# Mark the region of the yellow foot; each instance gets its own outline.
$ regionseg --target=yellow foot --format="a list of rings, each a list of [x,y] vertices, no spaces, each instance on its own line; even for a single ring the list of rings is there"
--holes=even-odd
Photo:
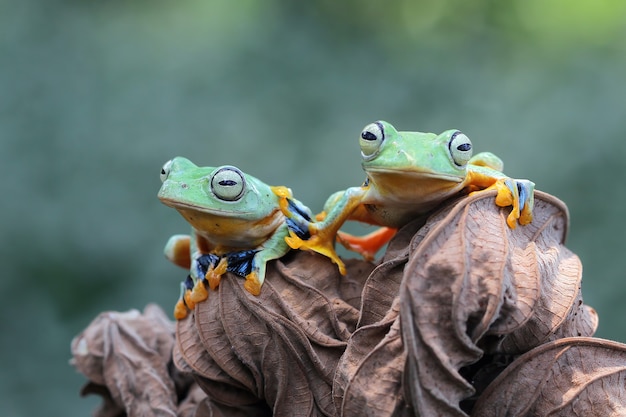
[[[292,194],[291,190],[287,187],[283,186],[272,186],[270,187],[273,193],[280,198],[292,198]]]
[[[207,299],[208,297],[208,292],[203,281],[199,279],[195,284],[190,294],[189,298],[194,305]]]
[[[516,183],[511,185],[511,187],[506,183],[511,181],[515,182],[515,180],[509,179],[499,179],[491,186],[486,189],[495,189],[497,193],[495,200],[495,204],[500,207],[507,207],[512,206],[511,211],[506,220],[507,224],[511,229],[515,229],[520,218],[520,198]],[[530,217],[532,221],[532,213]],[[521,222],[521,224],[527,224]]]
[[[193,310],[195,307],[195,302],[191,299],[192,291],[190,290],[186,290],[183,297],[185,303],[188,308],[188,309]]]
[[[526,205],[525,205],[521,212],[519,220],[519,223],[522,225],[530,224],[531,223],[533,218],[532,211],[529,204],[528,204]]]
[[[259,281],[257,273],[253,272],[252,272],[246,276],[246,280],[244,284],[244,288],[251,294],[257,296],[260,294],[262,284]]]
[[[510,188],[506,185],[505,180],[499,180],[487,189],[495,188],[497,192],[495,203],[500,207],[506,207],[514,205],[515,197],[513,193]]]
[[[288,216],[290,215],[288,199],[292,198],[292,193],[290,189],[284,186],[274,186],[270,187],[272,191],[279,199],[279,207],[284,216]]]
[[[227,266],[228,266],[226,258],[222,258],[214,268],[211,264],[205,275],[205,279],[206,279],[211,289],[214,290],[218,287],[221,280],[221,276],[227,271]]]
[[[177,320],[181,320],[187,317],[188,313],[187,307],[182,299],[179,299],[175,306],[174,311],[174,318]]]
[[[337,254],[334,248],[334,236],[332,240],[321,234],[315,234],[316,232],[307,240],[303,240],[290,230],[289,232],[289,236],[285,237],[285,241],[291,248],[296,249],[313,251],[321,254],[331,259],[331,261],[337,265],[339,270],[342,275],[346,275],[346,269],[344,264]]]

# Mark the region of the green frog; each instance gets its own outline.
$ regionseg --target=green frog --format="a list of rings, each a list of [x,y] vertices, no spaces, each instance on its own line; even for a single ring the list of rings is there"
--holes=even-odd
[[[316,216],[317,221],[309,224],[310,239],[303,239],[292,232],[286,239],[290,247],[315,251],[337,260],[334,245],[336,239],[350,249],[360,253],[369,260],[391,238],[397,229],[417,216],[427,213],[449,198],[465,193],[497,189],[495,204],[501,207],[513,207],[507,218],[508,227],[514,228],[519,224],[524,225],[531,222],[534,197],[534,183],[528,180],[513,179],[502,173],[503,164],[500,158],[488,151],[473,155],[472,143],[468,137],[458,130],[448,130],[440,134],[415,132],[398,132],[389,122],[377,121],[366,126],[361,133],[359,140],[362,159],[362,166],[366,173],[366,179],[362,186],[349,188],[331,195],[325,204],[323,212]],[[338,231],[346,220],[353,220],[383,227],[365,237],[356,237]],[[342,264],[336,261],[341,272],[345,271]]]
[[[228,270],[245,278],[244,288],[253,295],[259,295],[264,282],[267,261],[281,257],[291,249],[285,239],[291,230],[295,236],[308,237],[306,226],[311,219],[311,210],[292,197],[291,190],[282,186],[272,187],[232,166],[200,167],[183,157],[176,157],[165,164],[161,171],[161,187],[157,196],[164,204],[177,210],[192,226],[191,235],[175,235],[170,238],[164,251],[167,258],[177,265],[190,270],[190,276],[181,285],[181,296],[173,313],[178,320],[187,316],[187,311],[208,297],[207,284],[212,290],[218,287],[222,275]]]

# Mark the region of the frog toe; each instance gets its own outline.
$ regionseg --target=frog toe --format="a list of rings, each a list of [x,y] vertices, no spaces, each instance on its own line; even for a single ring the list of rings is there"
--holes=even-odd
[[[221,258],[219,262],[216,266],[211,265],[208,269],[205,275],[205,279],[209,285],[210,289],[214,290],[218,287],[221,280],[221,276],[227,271],[228,263],[227,258]]]
[[[247,275],[245,280],[244,287],[250,294],[257,296],[260,294],[262,285],[263,284],[259,277],[258,273],[254,271]]]
[[[175,306],[173,314],[175,319],[178,320],[182,320],[187,317],[188,313],[188,310],[186,305],[182,298],[180,299],[179,299]]]
[[[497,193],[495,201],[496,205],[500,207],[505,207],[514,206],[519,198],[516,198],[516,194],[518,194],[517,188],[513,180],[509,178],[505,178],[497,181],[492,187],[496,189]]]
[[[342,275],[346,275],[346,270],[345,265],[336,252],[334,248],[334,239],[330,239],[324,234],[313,234],[308,240],[303,240],[290,230],[289,236],[285,237],[285,240],[290,247],[294,249],[305,250],[316,252],[329,258],[334,263],[337,265],[339,270]]]
[[[296,249],[296,250],[301,248],[306,245],[304,240],[299,237],[297,233],[290,229],[289,231],[289,235],[285,237],[285,241],[291,249]]]
[[[208,297],[208,292],[204,283],[204,280],[198,280],[195,284],[193,288],[190,293],[189,298],[194,305],[207,299]]]
[[[522,225],[529,224],[532,220],[532,211],[534,203],[534,183],[528,180],[522,180],[508,178],[497,181],[493,187],[497,190],[496,205],[503,207],[512,206],[511,211],[507,218],[507,224],[512,230],[516,227],[518,223]]]
[[[191,289],[193,286],[193,281],[189,275],[186,280],[180,283],[181,288],[179,300],[177,302],[174,309],[174,318],[177,320],[181,320],[187,317],[188,313],[188,310],[192,310],[196,305],[190,300]]]
[[[521,212],[520,210],[519,224],[524,225],[531,223],[533,218],[534,198],[534,188],[535,184],[528,180],[517,180],[518,189],[519,191]]]
[[[183,300],[188,309],[192,310],[195,308],[195,304],[197,304],[192,300],[191,296],[192,294],[192,290],[186,290],[183,297]]]

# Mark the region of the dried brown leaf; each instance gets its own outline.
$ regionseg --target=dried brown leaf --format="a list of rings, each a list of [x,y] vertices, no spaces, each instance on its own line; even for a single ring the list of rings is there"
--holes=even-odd
[[[177,356],[185,362],[176,361],[179,367],[193,369],[198,382],[208,395],[209,401],[204,404],[208,412],[229,415],[271,415],[300,416],[335,415],[332,399],[332,381],[337,362],[343,353],[348,340],[356,326],[363,282],[373,267],[370,263],[355,260],[347,262],[348,276],[340,277],[336,267],[321,256],[302,252],[294,252],[278,261],[269,264],[264,287],[259,297],[250,295],[243,287],[243,280],[231,274],[224,275],[217,292],[211,292],[208,300],[197,305],[195,311],[186,319],[179,322],[177,328]]]
[[[422,415],[466,416],[459,403],[475,394],[475,389],[459,372],[462,368],[477,362],[485,352],[493,354],[518,354],[556,338],[579,335],[591,336],[595,330],[597,319],[593,310],[583,307],[580,292],[581,266],[577,257],[563,246],[568,220],[567,210],[561,201],[538,191],[535,197],[535,217],[532,224],[514,229],[508,228],[505,221],[505,211],[494,207],[492,193],[480,193],[461,201],[449,211],[425,237],[411,254],[400,293],[403,340],[407,349],[404,385],[410,405]]]
[[[135,309],[124,313],[108,312],[100,314],[87,328],[72,341],[73,365],[93,383],[83,393],[100,392],[105,400],[104,405],[94,414],[101,417],[119,415],[123,411],[130,416],[176,416],[177,405],[176,390],[173,380],[168,370],[174,340],[173,333],[174,327],[159,307],[149,304],[143,314]],[[96,389],[93,384],[101,387]]]
[[[474,408],[472,416],[482,417],[579,416],[601,416],[605,417],[626,415],[626,391],[624,384],[626,377],[626,345],[619,343],[595,338],[581,337],[572,337],[549,342],[528,352],[520,357],[503,372],[489,387],[483,394]]]
[[[593,310],[583,305],[580,295],[580,262],[563,244],[568,218],[567,210],[560,201],[540,191],[536,195],[535,219],[531,225],[510,230],[505,221],[506,211],[493,205],[494,193],[479,193],[443,208],[425,223],[417,221],[400,230],[383,261],[372,273],[365,285],[360,321],[336,370],[334,398],[341,416],[384,415],[424,415],[465,416],[472,403],[468,402],[462,407],[461,402],[475,394],[473,383],[487,385],[510,361],[511,357],[555,338],[576,335],[592,335],[598,322]],[[475,368],[468,367],[480,360],[485,361]]]

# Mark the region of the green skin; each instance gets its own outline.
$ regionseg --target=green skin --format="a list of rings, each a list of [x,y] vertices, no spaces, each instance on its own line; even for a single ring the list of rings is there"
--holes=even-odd
[[[286,239],[291,247],[312,250],[328,255],[335,251],[330,249],[341,226],[347,220],[354,220],[390,228],[398,228],[418,216],[428,212],[446,200],[462,192],[492,189],[498,189],[497,205],[514,207],[506,222],[513,229],[519,221],[522,225],[531,221],[532,213],[534,183],[527,180],[514,180],[502,173],[503,163],[497,156],[488,152],[480,153],[472,157],[471,141],[458,130],[449,130],[440,134],[413,132],[398,132],[390,123],[379,121],[366,126],[359,139],[361,148],[362,162],[367,178],[362,186],[349,188],[331,195],[324,207],[324,219],[309,225],[312,237],[305,242],[292,235]],[[340,237],[343,242],[351,236],[341,233]],[[349,249],[359,250],[348,245]]]
[[[247,277],[244,285],[249,292],[257,295],[264,281],[267,261],[284,256],[290,249],[285,241],[288,231],[285,215],[280,210],[281,197],[275,193],[277,188],[289,191],[283,187],[272,187],[232,166],[212,167],[198,167],[186,158],[176,157],[164,165],[161,173],[162,185],[158,194],[159,199],[166,205],[176,209],[192,226],[191,238],[187,235],[176,235],[171,237],[165,248],[165,256],[176,264],[190,269],[195,282],[202,281],[195,274],[196,269],[193,264],[199,256],[210,253],[220,255],[230,252],[254,249],[258,250],[252,261],[252,271]]]

